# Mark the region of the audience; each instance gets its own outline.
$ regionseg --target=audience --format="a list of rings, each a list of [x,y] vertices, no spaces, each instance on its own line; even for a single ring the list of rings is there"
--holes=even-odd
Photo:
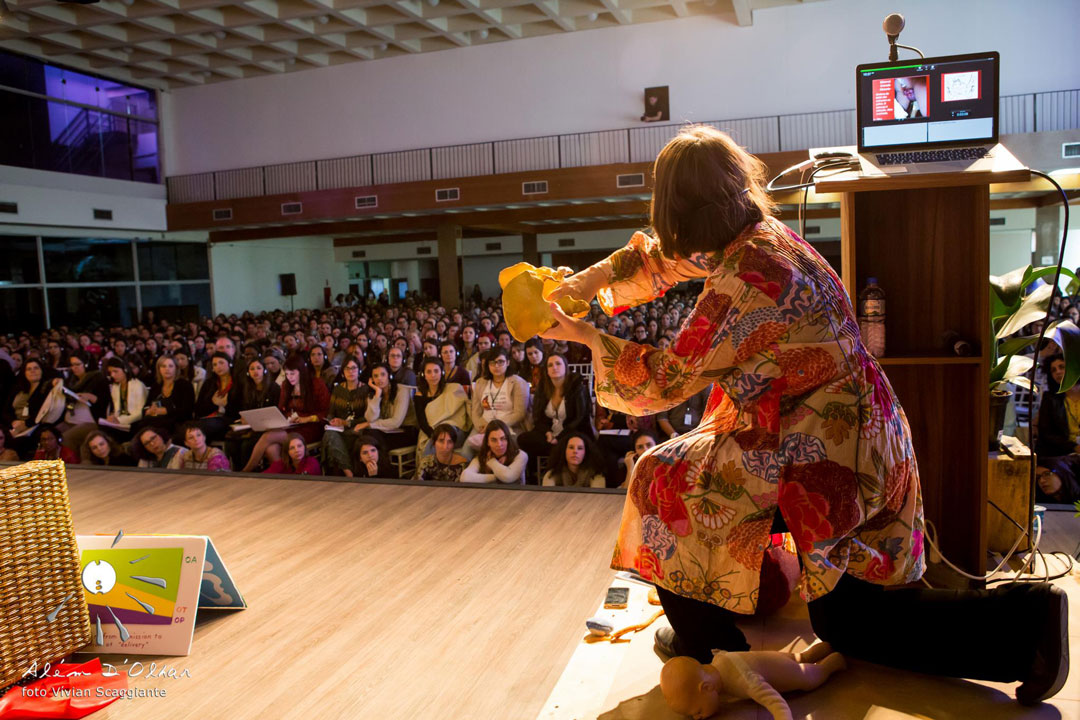
[[[38,429],[38,448],[32,459],[37,460],[61,460],[69,464],[78,464],[81,460],[74,450],[62,445],[62,436],[55,426],[42,423]]]
[[[356,457],[352,463],[355,470],[354,478],[384,478],[391,477],[391,469],[387,453],[382,449],[380,441],[371,435],[363,435],[356,441]]]
[[[340,304],[324,310],[277,311],[205,318],[197,322],[150,321],[133,327],[54,328],[39,335],[0,336],[0,416],[3,420],[0,459],[29,459],[38,452],[43,425],[53,424],[57,453],[78,450],[85,464],[121,466],[139,461],[143,467],[180,467],[253,472],[269,464],[284,472],[368,475],[367,460],[361,471],[359,439],[368,435],[375,443],[365,452],[378,454],[375,473],[391,474],[388,451],[416,444],[417,477],[432,481],[459,481],[474,454],[478,455],[474,476],[502,483],[494,471],[500,464],[526,470],[525,457],[567,456],[559,444],[576,431],[594,441],[596,425],[630,431],[657,425],[654,419],[631,418],[595,408],[590,391],[591,376],[570,368],[590,361],[587,347],[537,338],[516,344],[507,332],[498,298],[473,299],[461,308],[445,308],[412,296],[398,304]],[[627,340],[645,326],[647,342],[668,343],[690,306],[691,295],[670,291],[665,297],[610,320],[594,307],[590,319]],[[260,434],[236,424],[240,412],[272,406],[293,422],[289,427]],[[599,439],[617,444],[618,458],[629,448],[627,437],[604,435]],[[305,445],[298,461],[290,433],[299,433]],[[618,484],[624,473],[613,467],[606,484]],[[504,436],[509,447],[496,451],[489,446]],[[494,420],[503,422],[493,441],[488,430]]]

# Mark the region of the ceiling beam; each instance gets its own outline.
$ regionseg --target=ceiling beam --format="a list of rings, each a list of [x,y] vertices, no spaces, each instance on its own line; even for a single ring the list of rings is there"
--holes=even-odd
[[[737,22],[739,26],[751,26],[753,23],[751,0],[731,0],[733,10],[735,14]]]

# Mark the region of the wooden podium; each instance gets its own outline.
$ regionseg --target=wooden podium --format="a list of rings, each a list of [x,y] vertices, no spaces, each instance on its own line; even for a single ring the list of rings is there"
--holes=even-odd
[[[1029,181],[1031,173],[999,144],[993,172],[893,175],[869,178],[850,172],[817,181],[815,192],[841,192],[841,277],[854,304],[868,277],[875,276],[886,295],[886,353],[879,360],[910,422],[927,519],[933,523],[941,550],[954,564],[977,576],[986,572],[989,405],[989,183]],[[946,347],[946,332],[955,331],[979,350],[973,357],[956,357]],[[855,154],[855,148],[835,148]]]

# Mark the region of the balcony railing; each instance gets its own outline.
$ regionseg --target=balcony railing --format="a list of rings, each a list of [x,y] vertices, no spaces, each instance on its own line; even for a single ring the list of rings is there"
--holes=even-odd
[[[610,164],[650,162],[684,124],[671,124],[427,148],[168,177],[169,203],[200,202],[309,191]],[[756,154],[855,144],[855,110],[832,111],[705,122],[728,133],[741,145]],[[1000,97],[1000,135],[1080,128],[1080,89]]]

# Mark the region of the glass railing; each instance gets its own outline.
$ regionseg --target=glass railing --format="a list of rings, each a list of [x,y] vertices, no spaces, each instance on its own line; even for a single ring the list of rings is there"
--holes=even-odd
[[[683,124],[648,125],[640,127],[427,148],[167,177],[169,203],[191,203],[298,192],[589,166],[652,161],[663,146],[678,133]],[[834,111],[712,121],[704,123],[727,132],[741,145],[756,154],[855,144],[855,110]],[[1008,96],[1000,97],[1001,135],[1080,128],[1080,89]]]

